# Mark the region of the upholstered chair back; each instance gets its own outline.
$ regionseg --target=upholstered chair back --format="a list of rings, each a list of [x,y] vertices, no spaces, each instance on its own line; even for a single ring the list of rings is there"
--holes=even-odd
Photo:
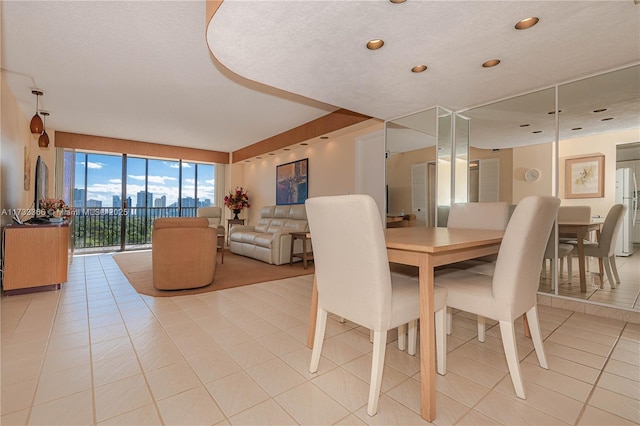
[[[559,198],[548,196],[529,196],[519,202],[507,226],[499,251],[492,282],[495,310],[499,316],[498,320],[513,320],[515,315],[520,315],[536,305],[536,292],[538,287],[543,258],[560,202]]]
[[[315,269],[318,291],[318,302],[320,307],[368,328],[376,330],[386,329],[391,320],[391,279],[383,229],[378,209],[374,200],[368,195],[355,194],[349,195],[309,198],[306,202],[306,210],[313,241]],[[358,212],[358,214],[345,214],[345,212]]]
[[[591,206],[561,206],[558,211],[558,222],[575,222],[590,221],[591,217]]]
[[[505,202],[486,202],[482,203],[455,203],[450,208],[447,225],[447,227],[452,228],[485,229],[486,230],[505,230],[509,219],[509,204]]]
[[[197,217],[203,217],[208,218],[209,226],[216,228],[222,224],[222,207],[202,207],[197,209]]]

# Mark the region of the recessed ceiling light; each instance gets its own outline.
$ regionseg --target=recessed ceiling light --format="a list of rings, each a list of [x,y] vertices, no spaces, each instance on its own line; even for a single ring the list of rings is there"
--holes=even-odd
[[[551,111],[546,114],[550,115],[554,115],[555,113],[555,111]],[[561,113],[562,111],[563,110],[558,110],[558,113]]]
[[[300,143],[300,145],[305,146],[309,144],[304,142],[302,143]]]
[[[538,133],[542,133],[542,131],[538,130],[537,131],[533,131],[532,133],[537,134]]]
[[[250,162],[250,160],[243,160],[246,162]]]
[[[520,127],[527,127],[531,125],[529,124],[524,124],[520,125]]]
[[[415,66],[410,70],[414,73],[420,73],[426,71],[428,67],[425,65],[419,65]]]
[[[329,138],[328,136],[321,136],[320,139],[325,140]]]
[[[384,46],[384,41],[380,39],[372,39],[374,40],[370,40],[366,45],[366,47],[370,50],[375,50],[379,49]]]
[[[531,18],[527,18],[520,21],[515,25],[515,29],[520,30],[522,30],[530,28],[537,24],[539,22],[539,18],[535,17],[529,17]]]
[[[289,151],[291,149],[287,148],[282,149],[285,151]]]
[[[600,121],[606,121],[613,120],[613,117],[607,117],[609,118],[605,118]]]
[[[268,155],[272,156],[276,154],[273,153],[269,153]]]
[[[392,3],[397,4],[403,3],[407,0],[388,0]]]
[[[602,112],[607,111],[607,108],[600,108],[602,109],[597,109],[592,112],[597,113],[598,113]]]
[[[256,157],[256,159],[262,159],[262,157],[258,157],[260,156]]]
[[[498,59],[493,59],[487,61],[482,64],[482,67],[487,68],[493,67],[498,65],[499,63],[500,65],[500,60]]]
[[[578,130],[582,130],[584,128],[580,127],[577,127],[570,129],[574,131]]]

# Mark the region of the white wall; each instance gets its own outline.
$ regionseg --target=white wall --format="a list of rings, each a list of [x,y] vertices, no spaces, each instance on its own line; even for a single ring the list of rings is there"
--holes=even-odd
[[[512,176],[501,177],[501,181],[511,178],[513,183],[512,192],[512,203],[516,204],[528,195],[553,195],[553,177],[554,173],[553,162],[553,144],[546,144],[532,145],[513,149],[513,167]],[[524,177],[525,172],[531,168],[540,170],[540,177],[537,181],[531,182],[526,181]]]

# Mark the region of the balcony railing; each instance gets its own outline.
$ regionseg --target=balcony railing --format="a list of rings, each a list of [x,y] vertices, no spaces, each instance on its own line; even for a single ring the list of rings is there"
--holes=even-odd
[[[74,246],[77,251],[91,251],[120,250],[124,245],[124,249],[139,248],[150,246],[153,221],[158,218],[169,217],[195,217],[197,207],[163,207],[141,208],[81,208],[75,207],[73,223]],[[124,236],[124,244],[121,242]]]

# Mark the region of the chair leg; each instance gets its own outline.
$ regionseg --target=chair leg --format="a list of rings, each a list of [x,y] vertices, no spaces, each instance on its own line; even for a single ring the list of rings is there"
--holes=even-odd
[[[522,399],[526,399],[524,388],[522,380],[516,342],[516,336],[514,324],[512,321],[500,321],[500,329],[503,342],[503,345],[506,358],[513,385],[517,396]]]
[[[416,354],[417,338],[417,328],[418,321],[414,320],[409,322],[408,327],[408,354],[413,356]]]
[[[527,313],[527,320],[528,322],[532,340],[539,363],[542,368],[548,369],[548,366],[544,349],[542,336],[539,324],[539,318],[537,308],[537,306],[533,306]]]
[[[314,339],[314,343],[312,353],[311,362],[309,370],[312,373],[316,373],[318,369],[319,361],[322,349],[327,319],[327,311],[319,307],[318,308],[317,319]]]
[[[615,280],[616,284],[620,284],[620,278],[618,272],[616,263],[615,254],[609,258],[612,271],[615,278]]]
[[[369,336],[370,338],[370,342],[373,343],[374,339],[374,332],[371,328],[370,330]]]
[[[616,288],[616,282],[612,274],[610,263],[610,258],[606,257],[602,258],[602,262],[603,261],[609,283],[612,289]]]
[[[446,308],[435,313],[435,322],[436,344],[437,371],[441,375],[446,375],[446,366],[447,344],[446,346],[447,339],[445,325]]]
[[[570,255],[566,256],[567,263],[568,281],[570,283],[572,283],[572,256],[569,254]]]
[[[485,341],[485,318],[482,316],[478,315],[477,318],[478,341],[483,342]]]
[[[377,409],[381,384],[385,356],[387,332],[376,330],[374,334],[371,374],[369,395],[367,413],[370,417],[377,413]]]
[[[406,350],[406,342],[407,324],[402,324],[397,327],[398,333],[398,339],[397,337],[398,345],[398,349],[402,351]]]
[[[446,329],[446,333],[449,335],[451,335],[452,331],[452,309],[449,307],[447,307],[446,312],[446,319],[447,323],[446,324],[447,328]]]

